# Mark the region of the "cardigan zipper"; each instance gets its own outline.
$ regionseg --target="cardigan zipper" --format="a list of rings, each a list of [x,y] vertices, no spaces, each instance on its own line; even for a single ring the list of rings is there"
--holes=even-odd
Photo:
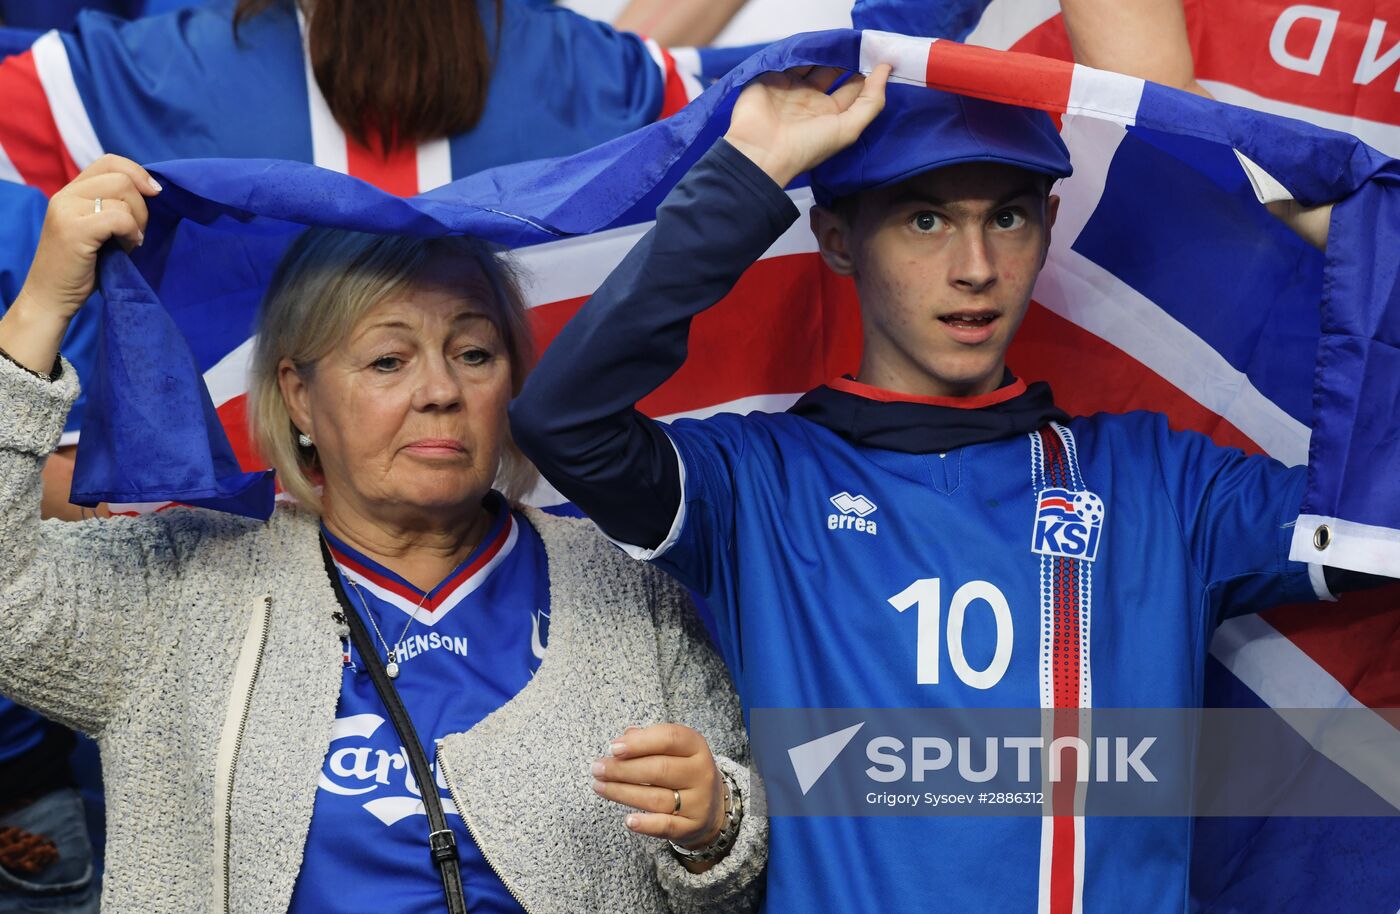
[[[442,753],[442,747],[439,742],[435,754],[437,765],[453,801],[469,835],[489,867],[505,887],[511,896],[526,914],[530,914],[529,908],[525,904],[523,900],[490,858],[470,820],[467,809],[462,802],[455,786],[455,780],[446,766]]]
[[[259,605],[254,611],[240,651],[235,671],[232,693],[221,736],[216,764],[215,814],[222,817],[215,826],[217,882],[215,890],[221,894],[223,914],[231,914],[231,849],[233,792],[236,770],[249,718],[252,699],[267,644],[271,617],[271,596],[263,596],[256,601]]]

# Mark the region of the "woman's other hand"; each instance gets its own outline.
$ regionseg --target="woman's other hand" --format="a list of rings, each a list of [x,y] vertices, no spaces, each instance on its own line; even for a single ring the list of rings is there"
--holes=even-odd
[[[892,67],[882,63],[867,77],[856,74],[829,95],[830,87],[847,71],[829,67],[804,67],[766,74],[746,86],[735,103],[726,140],[782,186],[853,143],[885,106],[885,87]]]
[[[707,741],[697,730],[669,722],[642,728],[631,727],[611,745],[611,756],[599,759],[592,766],[594,790],[605,798],[639,811],[627,815],[625,825],[635,832],[665,839],[687,848],[700,848],[714,841],[724,826],[725,788]]]
[[[49,372],[68,323],[91,294],[95,284],[97,255],[103,244],[115,237],[128,251],[143,242],[148,213],[145,198],[159,193],[160,185],[140,166],[131,160],[108,154],[90,166],[50,199],[37,250],[24,285],[0,324],[0,347],[22,365],[38,372]]]

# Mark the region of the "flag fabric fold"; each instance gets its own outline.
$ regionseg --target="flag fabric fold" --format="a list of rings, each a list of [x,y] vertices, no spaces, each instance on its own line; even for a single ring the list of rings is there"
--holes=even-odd
[[[1061,118],[1077,164],[1064,189],[1097,200],[1114,192],[1113,168],[1125,168],[1126,153],[1148,151],[1198,179],[1252,221],[1243,230],[1286,251],[1276,266],[1261,252],[1249,287],[1216,307],[1268,332],[1267,319],[1287,301],[1297,303],[1321,289],[1320,329],[1295,334],[1290,383],[1311,388],[1311,396],[1271,397],[1274,367],[1257,352],[1235,365],[1227,347],[1218,371],[1192,395],[1286,463],[1311,458],[1310,481],[1294,557],[1400,577],[1400,498],[1394,497],[1400,457],[1393,361],[1400,311],[1396,277],[1397,163],[1351,136],[1057,60],[874,31],[839,30],[796,36],[758,52],[673,117],[574,156],[494,168],[410,199],[395,198],[347,176],[286,162],[217,160],[176,162],[153,166],[167,190],[153,201],[150,239],[121,270],[119,252],[106,253],[102,288],[142,276],[151,296],[130,294],[109,313],[98,377],[87,380],[110,412],[101,437],[84,432],[75,482],[75,500],[89,502],[118,491],[129,501],[176,500],[200,504],[243,491],[240,511],[258,516],[271,509],[259,488],[217,456],[219,429],[188,397],[179,416],[156,416],[128,402],[139,395],[127,365],[150,365],[148,379],[199,386],[203,359],[167,328],[137,329],[157,320],[158,301],[178,330],[215,313],[214,301],[249,316],[283,245],[309,224],[421,236],[457,232],[479,235],[523,255],[559,240],[646,225],[671,186],[722,131],[735,94],[762,72],[804,65],[826,65],[867,72],[881,61],[895,65],[895,80],[1043,109]],[[1056,227],[1056,246],[1035,298],[1081,326],[1136,320],[1133,290],[1096,279],[1094,236],[1102,216],[1091,208]],[[1255,201],[1283,194],[1306,205],[1346,199],[1335,211],[1328,255],[1319,257],[1269,221]],[[116,425],[129,422],[120,433],[126,441],[211,440],[199,473],[174,473],[139,452],[115,447]],[[1167,302],[1149,320],[1209,337],[1186,303]],[[1167,180],[1141,188],[1144,220],[1178,203]],[[1167,249],[1153,267],[1151,237],[1141,247],[1153,274],[1187,270]],[[1330,526],[1326,548],[1303,538],[1323,522]],[[770,360],[823,354],[750,353]],[[1098,296],[1097,311],[1076,303],[1080,296]]]

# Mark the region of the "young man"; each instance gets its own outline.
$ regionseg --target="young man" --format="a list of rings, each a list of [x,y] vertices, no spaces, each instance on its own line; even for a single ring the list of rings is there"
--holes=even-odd
[[[1071,172],[1068,153],[1045,114],[925,90],[891,86],[883,115],[885,68],[826,95],[833,72],[771,74],[741,94],[727,134],[672,192],[650,231],[552,345],[511,410],[516,440],[549,480],[633,555],[654,561],[705,596],[717,618],[720,643],[747,710],[758,707],[1189,707],[1199,705],[1208,637],[1221,615],[1328,596],[1320,571],[1286,560],[1305,473],[1169,430],[1163,417],[1144,413],[1069,420],[1044,384],[1027,385],[1007,372],[1004,359],[1048,250],[1058,202],[1050,185]],[[774,818],[768,896],[770,910],[851,912],[962,911],[1183,912],[1188,902],[1189,819],[1077,819],[1049,818]],[[785,415],[724,415],[662,427],[633,406],[683,364],[690,318],[717,301],[797,216],[782,187],[812,168],[817,201],[811,221],[827,264],[854,279],[862,306],[864,347],[860,372],[810,391]],[[610,758],[609,769],[665,787],[664,776]],[[949,619],[961,605],[960,625],[927,632],[925,619]]]

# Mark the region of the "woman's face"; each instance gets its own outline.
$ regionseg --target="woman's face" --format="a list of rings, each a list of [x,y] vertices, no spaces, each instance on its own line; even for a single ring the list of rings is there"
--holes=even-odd
[[[284,360],[280,381],[292,420],[314,440],[324,477],[324,499],[328,511],[347,511],[392,525],[414,527],[449,522],[467,506],[478,504],[495,479],[507,425],[506,408],[512,394],[512,367],[478,268],[436,263],[429,266],[417,280],[369,309],[340,345],[318,361],[307,377]]]

